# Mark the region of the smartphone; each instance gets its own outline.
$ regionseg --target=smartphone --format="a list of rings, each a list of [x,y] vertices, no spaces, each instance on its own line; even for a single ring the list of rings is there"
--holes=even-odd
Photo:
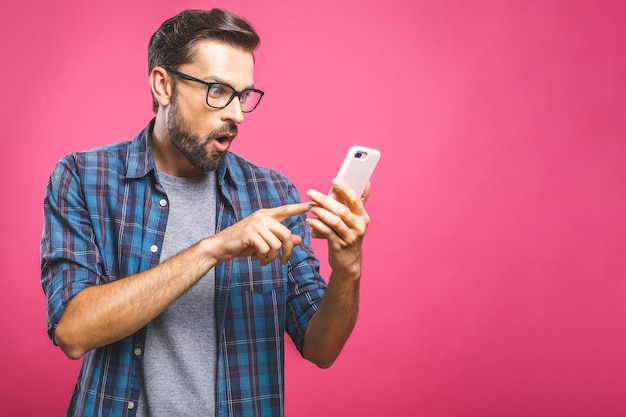
[[[345,182],[361,197],[379,161],[381,154],[378,150],[361,146],[352,146],[347,153],[345,158],[336,177]],[[340,195],[331,188],[329,196],[341,202],[344,202]]]

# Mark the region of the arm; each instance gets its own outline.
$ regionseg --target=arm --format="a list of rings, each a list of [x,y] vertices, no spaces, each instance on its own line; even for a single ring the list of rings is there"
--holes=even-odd
[[[364,208],[364,201],[369,192],[369,187],[365,192],[363,198],[359,198],[345,183],[333,182],[334,189],[346,200],[346,206],[317,191],[309,191],[308,195],[315,204],[309,209],[314,216],[308,220],[315,236],[323,237],[328,240],[329,260],[332,271],[326,292],[316,312],[311,319],[306,330],[303,347],[303,357],[323,368],[330,367],[341,351],[355,324],[358,311],[362,253],[362,240],[370,220]]]
[[[296,214],[304,213],[308,208],[306,204],[294,204],[259,211],[217,234],[202,241],[155,267],[132,276],[106,284],[89,287],[79,292],[69,303],[58,323],[55,334],[55,340],[68,357],[76,359],[88,351],[117,341],[139,330],[163,311],[218,263],[237,257],[251,257],[267,264],[280,255],[283,262],[287,262],[294,245],[301,244],[301,238],[293,234],[279,222]]]

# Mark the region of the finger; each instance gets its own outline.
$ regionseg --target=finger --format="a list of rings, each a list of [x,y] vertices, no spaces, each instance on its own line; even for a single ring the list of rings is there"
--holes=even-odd
[[[277,222],[269,224],[267,228],[259,232],[260,235],[268,246],[268,251],[261,261],[265,264],[269,263],[275,259],[282,251],[281,260],[283,264],[287,263],[291,256],[295,245],[300,245],[303,241],[301,236],[295,235],[288,228]]]
[[[294,245],[293,241],[290,236],[290,238],[282,242],[282,251],[281,262],[283,265],[286,264],[291,256],[293,249]]]
[[[270,249],[262,263],[265,264],[272,262],[275,258],[279,256],[281,249],[285,249],[289,250],[289,246],[291,242],[290,236],[287,240],[282,235],[277,233],[273,231],[268,230],[263,236],[267,243]],[[289,241],[289,244],[285,243]]]
[[[345,209],[346,205],[316,190],[312,189],[307,192],[307,196],[311,199],[311,201],[316,204],[310,204],[308,208],[315,207],[322,207],[330,211],[335,211]]]
[[[270,246],[266,240],[261,234],[253,234],[248,241],[248,247],[239,256],[249,256],[255,259],[262,260],[267,257],[271,250]]]
[[[364,201],[361,196],[358,196],[355,192],[346,182],[339,180],[335,178],[332,182],[333,187],[338,194],[342,197],[345,203],[350,209],[353,213],[354,212],[358,214],[363,210],[363,205]],[[369,182],[363,195],[369,195]]]
[[[311,236],[314,238],[320,238],[329,239],[336,236],[336,232],[320,219],[318,218],[308,218],[307,223],[311,228]]]
[[[355,221],[349,218],[353,216],[349,208],[344,204],[315,190],[310,190],[307,194],[315,204],[309,205],[309,210],[312,216],[309,220],[316,220],[309,223],[312,229],[312,236],[315,238],[329,238],[334,234],[345,233],[347,228],[346,223],[352,224]]]
[[[318,206],[313,206],[310,210],[312,217],[309,218],[309,224],[312,228],[314,233],[314,237],[320,237],[320,235],[326,238],[336,235],[343,239],[343,236],[349,235],[351,226],[355,221],[354,217],[346,206],[342,204],[339,205],[338,211],[333,212],[328,209]]]
[[[294,246],[300,245],[304,242],[303,241],[302,237],[298,235],[292,234],[291,238]]]
[[[280,222],[285,220],[293,216],[304,213],[308,211],[308,203],[295,203],[293,204],[289,204],[268,209],[263,209],[264,213],[276,220]]]
[[[303,243],[303,240],[301,236],[295,234],[289,233],[289,237],[282,242],[282,252],[281,261],[283,265],[287,264],[293,252],[294,247]]]
[[[264,230],[255,235],[251,240],[252,246],[248,256],[260,261],[262,265],[266,265],[272,262],[277,257],[278,257],[283,244],[275,235],[268,230]]]
[[[371,183],[369,182],[368,182],[365,189],[363,195],[360,197],[364,205],[366,201],[368,199],[370,191],[370,187]]]
[[[365,213],[362,204],[356,195],[349,187],[345,186],[351,194],[344,194],[350,196],[351,200],[347,200],[346,204],[337,201],[315,190],[311,190],[306,194],[317,204],[311,205],[309,209],[311,213],[316,215],[321,218],[325,223],[334,228],[336,223],[340,220],[350,226],[354,225],[356,221],[355,217],[363,216]],[[338,190],[338,192],[343,192],[347,190]],[[359,205],[354,209],[353,205]]]

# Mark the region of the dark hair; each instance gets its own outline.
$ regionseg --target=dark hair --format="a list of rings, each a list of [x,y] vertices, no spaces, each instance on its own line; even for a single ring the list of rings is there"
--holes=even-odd
[[[165,21],[150,39],[148,47],[148,64],[149,74],[157,66],[165,66],[175,68],[193,60],[194,46],[200,40],[213,39],[223,42],[231,46],[252,52],[257,48],[260,42],[260,38],[249,22],[232,12],[216,8],[211,10],[186,10]],[[159,104],[153,96],[153,109],[156,114]]]

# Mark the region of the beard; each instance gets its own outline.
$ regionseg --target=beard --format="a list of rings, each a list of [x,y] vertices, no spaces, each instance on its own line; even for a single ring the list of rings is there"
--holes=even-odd
[[[237,134],[238,130],[237,125],[228,122],[218,128],[214,129],[207,135],[203,137],[194,133],[187,127],[176,101],[173,96],[170,111],[166,124],[166,130],[173,145],[183,154],[193,167],[204,172],[214,171],[218,169],[226,153],[213,149],[210,145],[213,140],[228,135],[232,141]]]

